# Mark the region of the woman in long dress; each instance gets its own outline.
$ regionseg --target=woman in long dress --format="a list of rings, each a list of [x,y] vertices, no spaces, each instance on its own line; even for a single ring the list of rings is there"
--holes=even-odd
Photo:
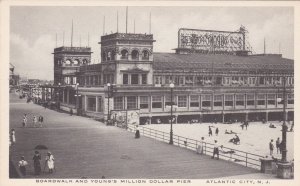
[[[41,156],[38,151],[35,151],[35,155],[33,157],[34,165],[34,169],[35,175],[40,175],[41,171],[41,163],[40,165]]]
[[[48,152],[46,157],[46,161],[49,171],[49,173],[53,173],[54,165],[54,156],[50,153],[52,152]]]

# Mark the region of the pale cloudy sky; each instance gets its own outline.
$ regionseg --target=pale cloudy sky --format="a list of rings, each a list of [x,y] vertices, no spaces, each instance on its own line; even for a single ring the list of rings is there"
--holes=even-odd
[[[74,33],[73,46],[79,46],[80,35],[81,37],[81,46],[87,46],[88,32],[90,36],[89,42],[93,52],[92,57],[92,62],[98,63],[100,56],[100,47],[98,43],[103,32],[103,15],[106,19],[105,30],[108,35],[112,32],[116,32],[117,25],[116,16],[119,11],[119,32],[125,32],[125,21],[126,7],[120,7],[24,7],[20,6],[11,8],[10,17],[10,62],[16,66],[16,72],[22,76],[26,76],[30,78],[49,79],[53,79],[53,57],[52,53],[56,44],[56,32],[58,37],[58,47],[62,45],[63,32],[65,32],[65,46],[70,46],[71,34],[71,23],[73,18],[74,24]],[[212,29],[230,31],[237,31],[242,24],[249,32],[249,41],[255,53],[263,53],[263,41],[266,37],[266,45],[267,53],[279,53],[279,42],[283,57],[293,59],[294,57],[294,13],[293,8],[287,7],[129,7],[128,32],[133,33],[133,23],[135,18],[135,33],[149,33],[149,14],[152,13],[152,32],[156,41],[154,45],[154,52],[175,52],[171,49],[177,48],[177,32],[179,28]]]

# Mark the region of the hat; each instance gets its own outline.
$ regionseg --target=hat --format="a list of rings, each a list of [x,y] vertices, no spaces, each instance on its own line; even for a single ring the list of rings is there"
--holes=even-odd
[[[47,154],[51,154],[50,150],[49,152],[48,150]]]

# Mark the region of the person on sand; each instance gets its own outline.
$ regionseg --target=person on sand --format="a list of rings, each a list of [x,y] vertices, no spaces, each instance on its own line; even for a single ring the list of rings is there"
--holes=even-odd
[[[209,136],[212,136],[212,130],[210,125],[209,128]]]
[[[217,127],[215,131],[216,136],[218,136],[219,130]]]
[[[219,145],[216,139],[214,145],[213,156],[210,158],[214,159],[215,155],[217,155],[217,159],[219,159]]]
[[[197,154],[201,154],[202,156],[203,152],[204,141],[204,137],[201,137],[201,140],[198,142],[200,142],[197,148]]]
[[[12,145],[14,145],[16,143],[15,130],[13,129],[11,129],[10,136],[10,140]]]
[[[280,145],[281,141],[280,143],[280,138],[278,137],[276,141],[276,145],[277,153],[278,155],[278,151],[281,155]]]
[[[273,140],[272,138],[269,144],[270,155],[272,156],[273,154],[274,147]]]

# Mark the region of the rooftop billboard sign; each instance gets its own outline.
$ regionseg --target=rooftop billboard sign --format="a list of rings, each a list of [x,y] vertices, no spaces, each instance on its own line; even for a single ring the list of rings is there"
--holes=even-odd
[[[227,52],[232,52],[245,50],[245,28],[241,27],[239,31],[237,32],[222,31],[210,30],[188,29],[184,28],[179,29],[178,34],[178,49],[196,50],[214,52],[214,51]]]

